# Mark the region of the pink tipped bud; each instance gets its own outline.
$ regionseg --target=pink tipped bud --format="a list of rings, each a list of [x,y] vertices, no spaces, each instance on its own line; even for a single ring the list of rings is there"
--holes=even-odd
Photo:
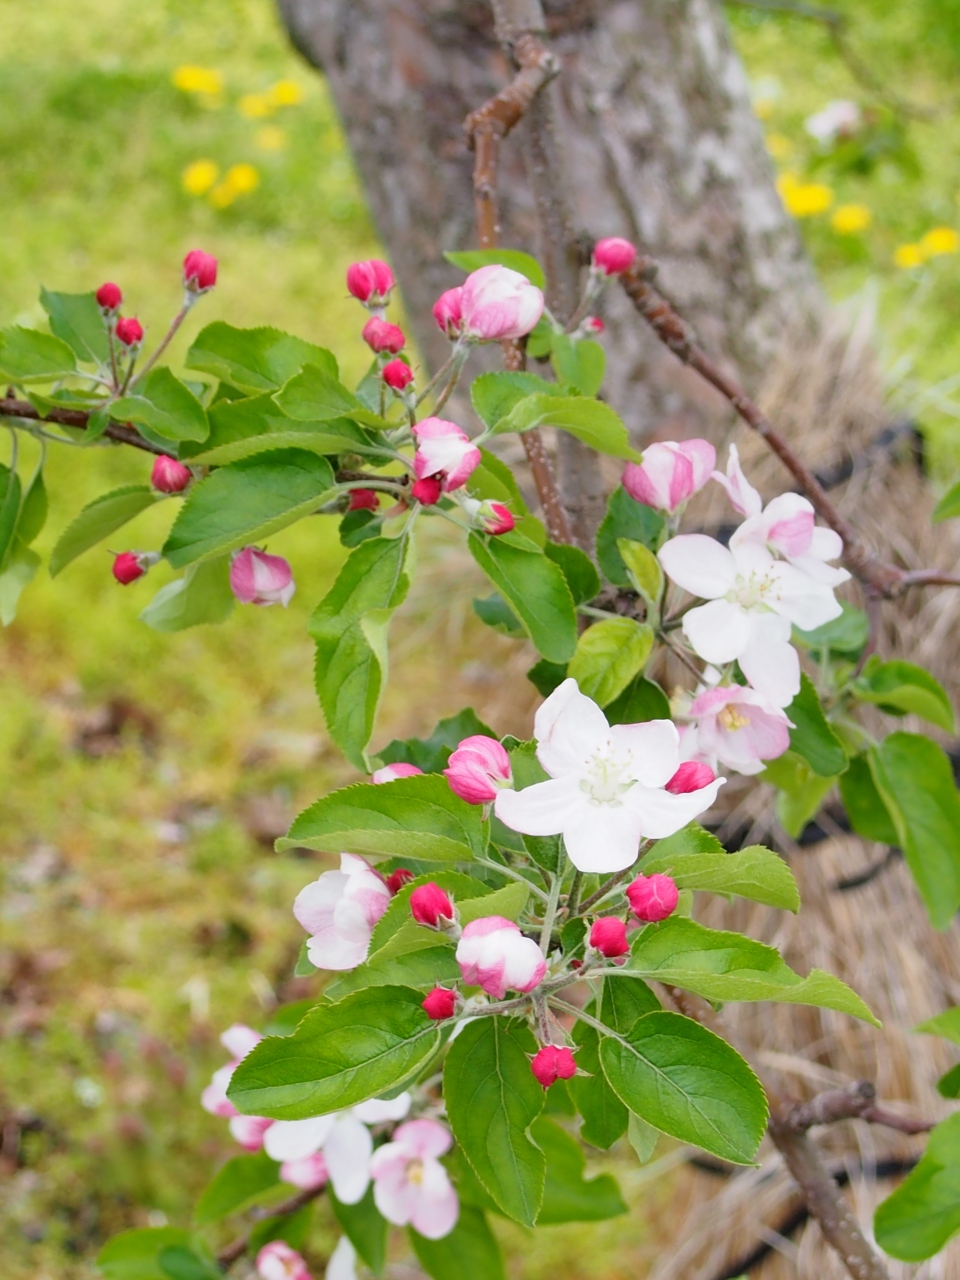
[[[385,383],[397,393],[401,393],[414,379],[414,374],[411,368],[403,360],[395,359],[387,363],[384,367],[381,375]]]
[[[495,799],[499,790],[513,784],[510,759],[504,747],[495,739],[482,735],[474,735],[463,740],[449,758],[447,767],[443,771],[454,793],[469,803],[476,804],[488,803]]]
[[[671,915],[677,906],[679,894],[676,884],[670,876],[658,873],[650,876],[640,875],[626,888],[626,894],[632,911],[639,920],[646,923],[662,921]]]
[[[442,928],[442,921],[452,921],[454,916],[454,908],[447,894],[433,881],[420,886],[412,892],[410,900],[411,913],[418,923],[434,928]]]
[[[348,511],[365,510],[377,510],[379,506],[379,496],[376,491],[368,489],[355,489],[350,491],[348,502]]]
[[[160,558],[153,553],[140,553],[128,551],[115,556],[112,571],[115,580],[122,585],[128,585],[146,574],[151,566]]]
[[[389,265],[382,261],[374,259],[351,264],[347,271],[346,280],[348,290],[353,296],[366,305],[381,306],[386,302],[390,293],[395,286],[395,278]]]
[[[233,594],[241,603],[265,606],[280,603],[287,606],[295,591],[295,584],[289,562],[282,557],[268,554],[253,547],[246,547],[234,556],[230,569],[230,584]]]
[[[406,868],[401,867],[392,873],[386,876],[385,882],[392,896],[395,896],[405,884],[413,880],[415,877],[413,872]]]
[[[128,347],[138,346],[142,341],[144,334],[144,329],[136,317],[121,317],[116,321],[115,332],[119,341]]]
[[[371,782],[375,784],[381,784],[412,776],[420,775],[424,772],[416,766],[408,763],[399,762],[393,764],[389,764],[375,771],[371,776]]]
[[[492,536],[498,536],[512,531],[515,527],[515,520],[509,509],[502,503],[490,500],[478,501],[469,499],[464,502],[465,508],[472,518],[475,527]]]
[[[367,322],[362,331],[362,337],[374,352],[379,354],[385,351],[395,355],[405,346],[405,337],[400,327],[373,315]]]
[[[435,987],[422,1002],[422,1006],[430,1018],[436,1021],[446,1020],[454,1015],[458,998],[458,992],[440,987]]]
[[[189,485],[192,479],[192,474],[187,467],[175,459],[166,455],[156,457],[151,474],[151,485],[160,492],[171,494],[181,492]]]
[[[542,292],[520,273],[499,265],[489,265],[480,268],[469,275],[461,290],[461,300],[463,329],[466,336],[478,341],[499,341],[526,336],[535,328],[543,313],[544,301]]]
[[[411,488],[411,495],[424,506],[434,505],[439,501],[442,491],[442,479],[438,476],[428,476],[415,481]]]
[[[117,312],[122,302],[122,292],[119,286],[111,282],[105,282],[96,292],[96,299],[99,306],[104,312]]]
[[[531,1060],[531,1069],[534,1076],[544,1089],[550,1088],[558,1079],[571,1079],[576,1073],[576,1063],[572,1052],[569,1048],[552,1045],[544,1045]]]
[[[183,263],[183,285],[189,292],[198,294],[203,293],[216,286],[218,263],[215,257],[200,250],[191,250],[185,257]]]
[[[715,780],[716,774],[707,764],[690,760],[681,764],[675,773],[665,785],[665,789],[672,794],[677,795],[693,792],[701,789],[707,786]]]
[[[585,335],[598,335],[604,332],[606,327],[602,319],[595,316],[587,316],[580,326]]]
[[[657,442],[644,449],[642,463],[628,463],[623,474],[623,488],[638,502],[673,513],[709,481],[716,459],[715,449],[709,442],[699,439],[678,442]]]
[[[637,255],[637,250],[629,241],[618,237],[610,237],[599,240],[594,249],[592,261],[594,268],[609,276],[620,274],[632,265]]]
[[[439,328],[452,340],[459,336],[462,331],[462,286],[446,290],[436,301],[433,306],[433,316]]]
[[[615,916],[597,918],[592,926],[588,944],[607,958],[616,958],[629,953],[626,928],[623,921]]]

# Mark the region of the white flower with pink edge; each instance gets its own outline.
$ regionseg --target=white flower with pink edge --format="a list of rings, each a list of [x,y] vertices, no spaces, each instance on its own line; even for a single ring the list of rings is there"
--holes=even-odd
[[[641,464],[628,463],[624,471],[622,481],[624,489],[637,501],[672,514],[705,485],[710,478],[716,461],[715,448],[706,440],[696,439],[682,442],[660,442],[652,444],[644,450]]]
[[[458,1198],[445,1169],[438,1159],[452,1147],[452,1136],[443,1125],[428,1119],[419,1119],[403,1124],[394,1132],[393,1140],[377,1149],[371,1161],[371,1173],[374,1180],[374,1200],[382,1216],[395,1225],[411,1225],[421,1235],[429,1239],[439,1239],[449,1234],[456,1224],[459,1214]]]
[[[418,446],[414,458],[414,471],[418,480],[435,477],[441,480],[443,492],[450,492],[463,485],[481,460],[480,450],[472,444],[466,433],[454,423],[435,417],[427,417],[413,426],[412,432]]]
[[[466,925],[457,946],[456,956],[465,985],[479,985],[488,995],[501,1000],[509,989],[527,993],[540,984],[546,973],[545,959],[537,943],[523,935],[515,923],[500,916],[489,916],[472,921]]]
[[[752,775],[761,771],[766,761],[780,756],[789,749],[791,723],[784,711],[768,701],[752,688],[734,685],[705,689],[696,696],[687,713],[693,722],[682,733],[681,751],[685,756],[704,760],[716,770],[718,763],[745,775]]]
[[[459,299],[464,336],[481,341],[499,341],[523,337],[534,329],[541,317],[544,307],[543,293],[521,274],[503,266],[493,264],[478,269],[469,275],[461,288]]]
[[[391,898],[390,891],[382,877],[361,857],[343,853],[339,871],[328,871],[302,889],[295,900],[293,910],[295,917],[310,935],[307,944],[308,958],[318,968],[341,971],[355,968],[366,958],[374,926],[386,910]]]
[[[311,1280],[311,1275],[302,1256],[282,1240],[274,1240],[263,1246],[258,1253],[256,1259],[256,1271],[261,1280]]]
[[[227,1090],[238,1063],[263,1039],[260,1034],[244,1024],[237,1023],[228,1028],[220,1037],[222,1045],[232,1054],[232,1060],[215,1072],[210,1083],[201,1093],[201,1105],[208,1113],[223,1118],[228,1118],[230,1131],[235,1141],[246,1151],[255,1152],[262,1147],[264,1134],[274,1121],[261,1117],[240,1115],[227,1096]]]

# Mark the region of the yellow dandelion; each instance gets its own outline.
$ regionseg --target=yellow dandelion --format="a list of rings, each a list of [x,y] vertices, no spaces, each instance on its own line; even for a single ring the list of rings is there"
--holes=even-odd
[[[238,112],[249,119],[260,119],[270,116],[276,108],[269,95],[262,93],[250,93],[242,96],[238,103]]]
[[[785,159],[794,151],[794,143],[783,134],[773,133],[767,136],[765,141],[769,153],[776,161]]]
[[[835,231],[842,235],[850,235],[866,230],[872,222],[872,211],[862,204],[845,204],[838,207],[831,218],[831,222]]]
[[[774,110],[774,103],[772,99],[768,98],[759,98],[753,104],[755,115],[761,120],[769,119],[772,115]]]
[[[799,183],[795,179],[790,182],[778,185],[786,209],[795,218],[812,217],[826,212],[833,203],[834,193],[828,186],[818,183]]]
[[[183,92],[213,97],[221,94],[224,86],[222,74],[218,70],[185,64],[176,68],[172,75],[172,81],[175,87]]]
[[[234,189],[230,183],[225,180],[223,180],[210,191],[209,196],[210,203],[216,208],[223,209],[232,204],[236,199],[239,193]]]
[[[941,226],[932,229],[924,235],[920,243],[925,256],[928,257],[960,253],[960,234],[951,227]]]
[[[238,195],[248,194],[258,187],[260,179],[259,171],[254,165],[247,163],[238,163],[230,168],[225,175],[224,182]]]
[[[926,255],[921,244],[913,243],[906,243],[897,247],[893,256],[893,261],[898,268],[905,269],[913,269],[923,264]]]
[[[287,134],[283,129],[276,126],[263,126],[256,131],[255,138],[256,145],[263,151],[275,152],[283,150],[287,144]]]
[[[271,102],[277,107],[298,105],[304,98],[304,90],[298,82],[288,79],[284,79],[275,83],[268,92]]]
[[[217,163],[209,159],[199,159],[186,166],[182,173],[181,180],[183,189],[190,195],[199,196],[203,195],[213,187],[219,177],[220,169]]]

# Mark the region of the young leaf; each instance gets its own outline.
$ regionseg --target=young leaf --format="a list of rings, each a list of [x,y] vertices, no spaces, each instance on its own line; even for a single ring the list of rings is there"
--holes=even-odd
[[[949,1099],[957,1099],[960,1095],[960,1064],[957,1064],[941,1076],[937,1082],[937,1091],[943,1097]]]
[[[571,545],[548,542],[544,545],[544,551],[548,558],[558,565],[563,573],[575,604],[579,605],[593,599],[601,590],[600,578],[590,558],[579,548]]]
[[[738,896],[771,906],[796,912],[801,905],[795,880],[785,860],[773,851],[762,846],[751,846],[733,853],[700,852],[671,854],[660,852],[666,842],[661,841],[643,860],[639,868],[645,876],[660,873],[669,874],[681,889],[702,890]]]
[[[398,956],[374,956],[354,969],[339,975],[325,990],[330,999],[339,1000],[350,993],[373,987],[393,987],[398,985],[417,989],[422,996],[438,984],[454,984],[460,979],[460,972],[452,946],[436,934],[417,938],[421,948]]]
[[[162,1248],[157,1258],[161,1271],[171,1280],[219,1280],[223,1273],[210,1256],[195,1243],[189,1246],[173,1245]]]
[[[306,1015],[291,1037],[266,1037],[242,1060],[231,1079],[228,1094],[234,1105],[244,1113],[282,1119],[299,1119],[344,1109],[393,1089],[416,1073],[439,1046],[440,1030],[421,1008],[422,993],[398,985],[361,990],[334,1004],[320,1004]]]
[[[155,630],[165,632],[177,632],[197,625],[224,622],[232,611],[235,601],[229,582],[229,557],[223,556],[188,566],[184,576],[162,587],[140,614],[138,619]]]
[[[34,380],[49,380],[57,378],[76,370],[76,360],[73,350],[59,338],[30,329],[16,326],[0,331],[0,374],[16,384]]]
[[[595,450],[610,456],[640,462],[642,457],[630,444],[626,428],[619,416],[608,404],[587,397],[563,396],[536,393],[521,400],[492,429],[495,434],[525,431],[547,425],[567,431]]]
[[[813,630],[805,631],[796,628],[792,629],[794,642],[816,653],[828,650],[846,657],[857,658],[868,642],[870,631],[869,620],[865,611],[843,601],[841,616]]]
[[[584,1177],[585,1159],[579,1143],[553,1121],[542,1115],[531,1125],[531,1135],[546,1157],[546,1176],[543,1200],[537,1222],[540,1226],[571,1222],[592,1222],[606,1220],[627,1212],[616,1181],[611,1175],[605,1173],[588,1180]]]
[[[651,609],[658,607],[664,588],[664,574],[659,562],[653,552],[644,543],[618,537],[616,545],[633,586],[637,592],[641,594]]]
[[[776,808],[779,821],[790,836],[796,838],[811,819],[818,813],[825,798],[838,780],[834,777],[823,777],[815,773],[804,759],[791,750],[778,758],[768,761],[761,777],[776,787],[779,792]]]
[[[790,732],[790,743],[792,751],[803,758],[815,774],[821,777],[832,778],[842,773],[847,766],[847,756],[840,741],[827,721],[822,709],[816,689],[806,674],[801,672],[801,689],[785,712],[794,725]]]
[[[513,534],[493,538],[471,532],[467,541],[473,557],[519,618],[538,651],[550,661],[565,662],[573,655],[577,641],[577,624],[573,601],[563,573],[535,544],[519,545],[507,541]]]
[[[898,660],[884,662],[874,655],[868,659],[859,678],[852,686],[852,690],[860,700],[878,705],[882,711],[899,716],[909,713],[915,714],[949,733],[955,732],[955,717],[948,695],[941,684],[928,672],[915,664]]]
[[[347,418],[380,430],[392,425],[365,407],[356,395],[349,391],[327,367],[309,362],[301,372],[292,378],[273,398],[284,414],[293,419],[322,422],[338,418]]]
[[[574,1076],[568,1083],[569,1091],[582,1118],[581,1136],[584,1141],[600,1149],[607,1149],[625,1133],[628,1121],[628,1111],[608,1082],[600,1062],[598,1032],[583,1022],[576,1022],[573,1033],[578,1068],[587,1074]]]
[[[499,593],[493,593],[483,598],[474,598],[473,603],[474,612],[484,624],[504,635],[514,639],[522,638],[527,634],[519,620]]]
[[[95,499],[77,516],[60,537],[52,553],[49,567],[51,576],[55,576],[73,560],[114,532],[157,501],[158,497],[149,485],[135,485],[114,490]]]
[[[103,1247],[97,1257],[97,1265],[105,1280],[169,1280],[169,1274],[161,1268],[158,1258],[162,1251],[175,1247],[189,1248],[193,1241],[192,1233],[182,1229],[171,1227],[126,1230],[114,1236]]]
[[[603,346],[589,339],[576,339],[567,334],[555,332],[552,336],[551,349],[552,353],[551,362],[559,381],[568,384],[585,397],[595,397],[599,391],[603,381],[606,359]]]
[[[931,519],[935,523],[960,515],[960,482],[948,490],[935,507]]]
[[[209,424],[205,409],[193,393],[164,366],[154,368],[133,390],[110,405],[111,417],[120,422],[128,420],[145,427],[165,440],[174,441],[205,441],[209,433]]]
[[[603,707],[614,701],[643,670],[652,650],[654,635],[651,627],[629,618],[611,618],[596,623],[583,632],[578,641],[576,650],[569,664],[567,674],[576,680],[581,692]]]
[[[638,1158],[641,1165],[647,1164],[653,1156],[659,1137],[659,1131],[633,1112],[629,1112],[627,1134],[628,1140]]]
[[[240,329],[221,321],[215,321],[200,332],[187,353],[184,363],[189,368],[209,373],[237,388],[252,394],[279,389],[308,363],[318,366],[335,379],[338,375],[337,363],[332,353],[304,340],[268,327]]]
[[[35,576],[41,562],[40,557],[29,548],[24,546],[19,538],[16,538],[0,575],[0,624],[6,627],[15,619],[18,603],[23,590]]]
[[[42,470],[38,469],[34,474],[30,483],[22,498],[16,534],[18,540],[22,546],[27,546],[33,542],[42,530],[46,522],[49,506]]]
[[[710,853],[723,854],[725,850],[717,837],[694,821],[673,835],[657,842],[653,853],[658,858],[670,855],[697,853]]]
[[[616,489],[608,500],[606,514],[599,527],[596,540],[597,558],[601,570],[609,582],[616,586],[628,588],[632,585],[629,574],[618,547],[618,540],[625,539],[655,549],[663,526],[663,518],[651,508],[634,500],[621,486]]]
[[[627,1036],[640,1018],[661,1008],[660,1002],[644,981],[632,979],[623,983],[612,979],[603,983],[600,1019],[604,1024],[619,1034]]]
[[[605,708],[605,713],[610,724],[631,724],[657,719],[670,719],[670,704],[662,689],[654,682],[641,675],[635,678],[619,696]]]
[[[529,1058],[538,1048],[531,1033],[521,1019],[483,1018],[466,1026],[451,1046],[444,1067],[444,1098],[450,1124],[459,1145],[483,1186],[507,1215],[526,1226],[534,1226],[543,1200],[545,1169],[544,1155],[527,1134],[544,1105],[543,1090],[531,1074]]]
[[[108,362],[109,358],[107,331],[94,293],[74,294],[51,292],[41,288],[40,301],[48,316],[52,333],[67,344],[83,362],[104,365]]]
[[[378,759],[384,764],[402,762],[412,764],[426,773],[439,772],[445,768],[450,755],[464,738],[477,735],[496,737],[495,732],[480,720],[472,708],[467,708],[454,715],[440,720],[428,739],[394,740],[378,753]]]
[[[867,753],[861,753],[850,758],[847,770],[841,776],[838,783],[842,800],[849,819],[852,830],[868,839],[882,842],[891,845],[898,845],[899,835],[885,804],[874,782]]]
[[[492,249],[460,251],[446,251],[443,255],[445,259],[465,272],[470,273],[484,266],[493,264],[505,266],[523,275],[533,284],[542,290],[545,286],[545,278],[542,268],[535,258],[523,251],[496,248]]]
[[[338,1199],[332,1186],[328,1187],[327,1191],[334,1214],[339,1224],[363,1261],[377,1276],[381,1275],[385,1264],[389,1228],[387,1223],[376,1207],[373,1196],[373,1185],[371,1184],[361,1200],[354,1204],[344,1204]]]
[[[0,464],[0,539],[0,565],[2,565],[15,539],[21,506],[22,488],[20,478],[16,471]]]
[[[549,382],[538,376],[527,372],[498,371],[484,373],[475,378],[471,386],[471,401],[477,414],[487,427],[493,427],[503,418],[523,399],[536,393],[562,395],[562,390],[557,384]]]
[[[483,1209],[461,1202],[458,1220],[452,1232],[442,1238],[434,1240],[428,1239],[410,1228],[409,1235],[419,1262],[426,1273],[435,1280],[505,1280],[505,1273],[499,1245],[488,1224]]]
[[[937,1125],[930,1134],[926,1151],[917,1165],[894,1192],[878,1206],[874,1221],[876,1238],[882,1249],[893,1257],[910,1262],[919,1262],[939,1252],[960,1228],[960,1113],[956,1113]]]
[[[208,410],[210,434],[202,445],[182,443],[177,453],[181,460],[189,460],[199,465],[225,465],[261,453],[284,448],[303,448],[315,453],[330,455],[348,452],[387,459],[372,435],[349,418],[335,418],[325,422],[296,420],[283,415],[270,395],[264,394],[237,401],[219,401]]]
[[[246,1207],[279,1185],[279,1166],[262,1151],[255,1154],[235,1156],[224,1164],[202,1194],[194,1212],[194,1220],[199,1225],[209,1224]]]
[[[915,1033],[933,1034],[944,1038],[960,1046],[960,1006],[954,1006],[912,1028]]]
[[[567,664],[553,663],[545,659],[541,659],[526,672],[527,678],[544,698],[548,697],[567,677]]]

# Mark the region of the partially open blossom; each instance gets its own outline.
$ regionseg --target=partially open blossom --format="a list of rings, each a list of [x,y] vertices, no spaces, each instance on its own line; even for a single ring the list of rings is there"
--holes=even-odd
[[[398,762],[381,767],[371,775],[371,782],[375,784],[382,784],[407,777],[422,775],[423,771],[417,766],[403,762]]]
[[[267,1118],[237,1114],[229,1120],[229,1129],[234,1139],[245,1151],[252,1152],[258,1151],[263,1147],[265,1134],[275,1122]]]
[[[414,872],[402,866],[385,877],[385,882],[392,896],[395,896],[404,886],[415,878]]]
[[[427,996],[422,1003],[423,1008],[430,1018],[436,1021],[446,1020],[453,1016],[455,1012],[458,998],[458,993],[454,990],[436,986]]]
[[[451,339],[458,337],[462,331],[462,287],[455,287],[444,292],[435,302],[432,310],[434,318],[439,328]]]
[[[502,503],[487,499],[482,501],[470,498],[463,498],[461,504],[475,527],[492,536],[498,536],[512,531],[515,526],[515,520],[509,509]]]
[[[534,1056],[531,1061],[531,1072],[544,1089],[550,1088],[558,1079],[571,1079],[576,1073],[576,1063],[572,1052],[569,1048],[552,1045],[544,1045]]]
[[[359,488],[350,490],[348,500],[348,511],[365,510],[377,511],[379,507],[379,496],[376,490]]]
[[[435,505],[439,500],[442,494],[443,488],[441,478],[430,476],[416,480],[411,487],[411,496],[425,506]]]
[[[310,935],[307,946],[309,960],[318,968],[333,970],[351,970],[365,960],[374,926],[389,906],[391,894],[385,882],[362,857],[343,853],[339,871],[327,871],[300,891],[294,903],[294,916]]]
[[[707,764],[691,760],[681,763],[674,775],[666,784],[666,790],[675,796],[700,790],[710,784],[716,776],[714,770]]]
[[[508,990],[529,992],[539,985],[546,973],[546,962],[536,942],[524,936],[516,924],[502,917],[490,916],[471,921],[464,929],[455,954],[465,984],[479,986],[496,999],[502,999]]]
[[[119,286],[111,282],[106,282],[96,290],[96,301],[103,312],[117,312],[122,302],[122,292]]]
[[[512,830],[539,836],[563,834],[568,854],[577,869],[590,873],[618,871],[628,867],[636,860],[641,838],[663,838],[678,831],[712,804],[724,779],[719,777],[701,790],[674,796],[665,787],[680,766],[679,733],[670,720],[654,720],[639,724],[610,726],[599,706],[580,692],[575,680],[568,678],[549,696],[536,713],[534,729],[538,760],[551,779],[518,791],[502,789],[495,798],[495,814]]]
[[[451,492],[464,484],[481,460],[480,450],[472,444],[466,433],[453,422],[434,417],[428,417],[415,424],[412,429],[417,446],[414,462],[414,471],[418,481],[427,478],[439,478],[444,492]]]
[[[461,288],[460,300],[464,336],[481,341],[498,341],[522,337],[531,332],[540,320],[544,306],[543,293],[523,275],[503,266],[493,264],[480,268],[469,275]]]
[[[595,269],[607,275],[618,275],[631,266],[638,254],[634,245],[622,237],[606,237],[596,243],[592,257],[592,264]]]
[[[429,1239],[438,1239],[451,1233],[458,1217],[459,1206],[457,1195],[439,1158],[451,1148],[452,1138],[446,1127],[430,1119],[418,1119],[403,1124],[395,1130],[392,1141],[378,1148],[371,1161],[375,1204],[384,1218],[395,1225],[411,1225],[421,1235]]]
[[[683,752],[735,769],[740,774],[751,775],[761,772],[765,761],[779,757],[789,749],[791,723],[784,711],[753,689],[734,684],[706,689],[697,695],[687,713],[693,723],[687,727],[683,739]]]
[[[388,362],[381,372],[382,379],[390,388],[399,393],[403,391],[414,379],[414,372],[406,362],[400,359],[395,359]]]
[[[498,741],[485,735],[474,735],[461,741],[449,758],[447,766],[443,771],[454,793],[469,803],[476,804],[488,803],[494,800],[502,787],[512,786],[512,775],[509,755]]]
[[[349,292],[367,306],[383,306],[388,300],[391,292],[395,286],[395,278],[390,266],[381,260],[375,259],[353,263],[347,270],[346,281]]]
[[[242,1060],[263,1038],[261,1034],[245,1024],[235,1023],[220,1035],[220,1041],[236,1061]]]
[[[175,459],[166,455],[156,457],[151,474],[151,485],[160,492],[171,494],[181,492],[188,486],[192,479],[192,474],[187,467]]]
[[[256,1256],[256,1271],[261,1280],[311,1280],[311,1275],[302,1256],[282,1240],[273,1240],[262,1247]]]
[[[216,257],[199,250],[191,250],[185,257],[183,263],[183,285],[189,293],[200,294],[212,289],[216,285],[218,264]]]
[[[588,944],[607,958],[616,958],[627,954],[629,950],[625,923],[620,918],[613,916],[599,917],[592,925]]]
[[[279,1173],[281,1181],[304,1190],[311,1190],[324,1186],[328,1180],[329,1176],[325,1158],[321,1151],[301,1159],[282,1162]]]
[[[126,347],[139,346],[144,336],[144,330],[137,317],[119,317],[116,322],[114,331],[118,340]]]
[[[231,563],[229,578],[232,592],[241,603],[267,606],[277,603],[287,606],[295,591],[295,584],[289,562],[283,557],[272,555],[253,547],[247,547],[234,555]]]
[[[447,894],[434,881],[418,886],[412,893],[410,899],[411,912],[415,920],[420,924],[435,928],[441,928],[444,921],[449,922],[454,919],[454,908]]]
[[[652,444],[644,450],[642,464],[627,463],[623,475],[623,487],[636,501],[672,514],[707,483],[716,461],[715,448],[705,440],[696,439],[682,442],[660,442]]]
[[[365,325],[361,335],[370,348],[376,353],[388,352],[395,355],[405,346],[405,337],[400,327],[377,316],[372,316]]]
[[[676,884],[670,876],[659,873],[650,876],[638,875],[625,891],[633,914],[641,921],[647,923],[662,921],[671,915],[676,908],[679,898],[679,892]]]
[[[128,551],[116,555],[112,567],[113,577],[122,585],[128,585],[146,574],[159,561],[160,557],[158,553],[148,552],[136,552]]]

